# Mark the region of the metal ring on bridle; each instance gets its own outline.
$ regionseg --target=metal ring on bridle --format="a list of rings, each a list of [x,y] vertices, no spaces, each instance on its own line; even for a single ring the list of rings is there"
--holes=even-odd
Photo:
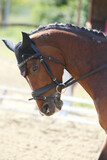
[[[59,95],[60,94],[62,93],[58,90],[59,86],[58,84],[56,87],[56,91]]]
[[[60,84],[56,86],[56,92],[61,95],[61,91],[58,90],[60,86],[62,90],[64,85],[65,86],[63,83],[60,83]],[[63,93],[67,90],[66,89],[65,87],[62,93]]]

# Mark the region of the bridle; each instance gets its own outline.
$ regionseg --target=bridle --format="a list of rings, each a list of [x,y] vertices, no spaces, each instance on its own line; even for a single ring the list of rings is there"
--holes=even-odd
[[[36,46],[33,42],[32,40],[31,42],[31,47],[35,54],[28,56],[27,54],[28,58],[24,59],[21,63],[18,64],[18,66],[21,72],[21,75],[24,77],[26,77],[28,73],[27,71],[27,67],[26,64],[29,60],[34,59],[39,59],[40,61],[43,65],[45,69],[49,75],[52,81],[51,83],[43,87],[32,92],[32,96],[33,98],[28,99],[31,100],[36,99],[43,100],[50,99],[54,99],[56,98],[58,94],[61,94],[58,89],[59,87],[63,88],[64,84],[60,83],[62,82],[57,81],[55,77],[53,75],[49,66],[48,62],[45,60],[47,59],[51,61],[55,61],[54,62],[59,64],[63,66],[64,67],[66,66],[61,62],[51,57],[47,56],[43,56],[40,52]],[[57,92],[55,96],[56,96],[56,97],[52,97],[40,96],[43,94],[47,92],[53,88],[56,87],[56,92]],[[24,69],[23,73],[21,68],[24,66],[25,71]],[[24,55],[21,56],[24,57]]]
[[[51,57],[47,56],[43,56],[40,52],[32,40],[31,43],[31,47],[35,54],[31,55],[30,55],[19,64],[18,65],[19,68],[23,77],[26,77],[28,73],[27,72],[27,68],[26,64],[29,60],[34,59],[39,59],[40,61],[43,65],[45,69],[50,77],[52,81],[51,83],[39,89],[35,90],[32,92],[32,96],[33,98],[28,99],[31,100],[35,99],[42,100],[47,100],[54,99],[59,95],[57,94],[61,94],[61,91],[60,93],[59,88],[61,88],[61,90],[79,81],[84,79],[84,78],[88,77],[97,72],[102,70],[103,69],[107,67],[107,64],[105,64],[99,67],[76,79],[73,78],[73,77],[69,79],[69,80],[64,83],[62,83],[56,80],[56,79],[53,75],[49,66],[48,62],[45,60],[47,59],[51,61],[55,61],[54,62],[59,64],[63,66],[65,69],[65,65],[61,62]],[[41,96],[42,95],[47,92],[53,88],[56,87],[56,93],[55,97]],[[21,68],[23,67],[24,65],[25,70],[22,72]]]

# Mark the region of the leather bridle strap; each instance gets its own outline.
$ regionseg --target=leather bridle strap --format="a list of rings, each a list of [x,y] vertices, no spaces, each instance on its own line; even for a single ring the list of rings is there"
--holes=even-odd
[[[107,67],[107,64],[105,64],[97,68],[92,71],[91,71],[80,77],[76,79],[73,78],[73,77],[68,80],[64,83],[62,83],[56,80],[56,79],[53,75],[51,71],[48,63],[45,59],[46,58],[55,62],[64,66],[65,68],[65,65],[61,62],[57,60],[54,59],[54,58],[46,56],[42,56],[40,52],[33,42],[31,42],[31,47],[35,53],[34,55],[30,56],[24,60],[24,61],[19,64],[18,65],[18,66],[21,70],[21,66],[22,67],[30,60],[34,58],[39,59],[40,59],[40,60],[47,72],[51,78],[52,79],[52,83],[49,84],[43,87],[32,92],[32,97],[34,97],[28,100],[37,99],[42,100],[51,99],[55,99],[55,97],[44,97],[46,96],[38,97],[45,93],[49,91],[50,90],[55,87],[57,88],[56,91],[59,95],[60,91],[58,91],[59,86],[62,89],[69,87],[69,86],[74,84],[75,83],[96,73]],[[57,94],[56,95],[57,97]]]
[[[55,97],[38,97],[41,95],[47,92],[53,88],[57,86],[63,85],[60,83],[62,82],[57,81],[55,77],[53,75],[49,66],[48,62],[45,60],[47,59],[55,62],[63,66],[64,67],[66,66],[61,62],[51,57],[46,56],[42,56],[40,52],[33,42],[31,42],[31,47],[35,53],[36,54],[31,55],[33,56],[26,55],[29,57],[25,59],[19,64],[18,65],[19,69],[20,67],[20,71],[22,67],[25,66],[25,70],[27,70],[26,64],[29,60],[34,59],[35,59],[35,58],[40,60],[40,61],[43,65],[45,69],[49,75],[52,80],[52,83],[49,84],[43,87],[32,92],[32,95],[34,97],[28,100],[37,99],[41,99],[39,100],[43,99],[41,100],[48,99],[55,99]],[[26,74],[20,73],[26,77],[27,75],[27,71]],[[23,54],[22,56],[24,56]]]
[[[75,83],[88,77],[91,76],[91,75],[96,73],[102,70],[103,69],[107,68],[107,64],[105,64],[97,68],[92,71],[91,71],[84,75],[78,78],[73,80],[73,78],[70,78],[67,82],[66,81],[62,87],[62,89],[69,87],[69,86],[74,84]]]
[[[53,88],[56,87],[56,84],[52,82],[52,83],[49,84],[43,87],[32,92],[32,97],[34,97],[29,99],[29,100],[38,99],[43,100],[50,99],[54,99],[54,97],[48,97],[44,96],[40,97],[39,96],[47,92]]]
[[[69,79],[69,80],[64,83],[59,83],[59,85],[57,85],[57,90],[58,92],[58,87],[61,87],[61,89],[67,88],[68,87],[79,81],[84,79],[92,75],[93,74],[97,73],[98,72],[107,67],[107,64],[105,64],[101,66],[86,74],[76,79],[73,78],[73,77]],[[41,95],[47,92],[51,89],[56,86],[55,83],[50,83],[52,84],[46,85],[46,86],[32,92],[32,97],[34,97],[28,100],[38,99],[43,100],[50,99],[54,98],[53,99],[56,97],[48,97],[42,96],[44,97],[38,97]]]

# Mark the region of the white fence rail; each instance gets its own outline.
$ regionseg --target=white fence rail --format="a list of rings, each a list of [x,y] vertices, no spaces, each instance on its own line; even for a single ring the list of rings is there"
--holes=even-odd
[[[20,92],[18,93],[30,94],[30,91],[28,90],[24,90],[16,88],[7,87],[3,86],[0,86],[0,90],[4,91],[3,92],[1,96],[0,95],[0,99],[3,99],[12,100],[12,99],[17,101],[18,100],[24,101],[27,102],[29,102],[22,99],[15,99],[11,97],[7,96],[5,96],[7,91]],[[70,102],[73,102],[85,104],[89,104],[93,105],[93,102],[92,101],[87,99],[77,98],[72,96],[68,96],[62,95],[62,99]]]
[[[32,101],[29,101],[25,99],[17,97],[9,96],[8,95],[9,90],[11,92],[22,94],[28,94],[30,97],[30,91],[26,90],[19,89],[17,88],[13,88],[4,86],[0,86],[1,95],[0,96],[0,109],[9,110],[20,112],[25,112],[23,113],[38,115],[39,112],[36,110],[26,110],[26,106],[25,109],[14,107],[14,108],[3,106],[2,103],[4,100],[7,101],[14,101],[19,102],[19,101],[23,103],[29,103],[33,104],[36,102]],[[78,107],[71,107],[67,105],[64,105],[63,109],[57,114],[53,116],[51,116],[51,118],[58,119],[62,119],[66,121],[70,121],[79,123],[95,125],[97,125],[99,124],[95,121],[93,121],[85,119],[81,118],[83,119],[77,118],[72,118],[72,114],[81,114],[82,116],[85,115],[85,116],[87,115],[96,116],[96,114],[95,110],[91,109],[85,109]],[[65,101],[80,103],[84,104],[88,104],[93,105],[93,102],[91,100],[83,99],[78,98],[69,96],[62,95],[62,100]],[[70,117],[66,115],[68,114],[66,113],[72,113]]]

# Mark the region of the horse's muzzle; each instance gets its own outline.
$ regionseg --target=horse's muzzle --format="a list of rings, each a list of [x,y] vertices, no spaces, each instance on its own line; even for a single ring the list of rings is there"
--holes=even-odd
[[[54,113],[60,111],[62,107],[63,103],[61,99],[60,101],[60,98],[55,98],[54,100],[46,101],[44,102],[41,108],[41,111],[44,115],[49,116],[53,115]]]

